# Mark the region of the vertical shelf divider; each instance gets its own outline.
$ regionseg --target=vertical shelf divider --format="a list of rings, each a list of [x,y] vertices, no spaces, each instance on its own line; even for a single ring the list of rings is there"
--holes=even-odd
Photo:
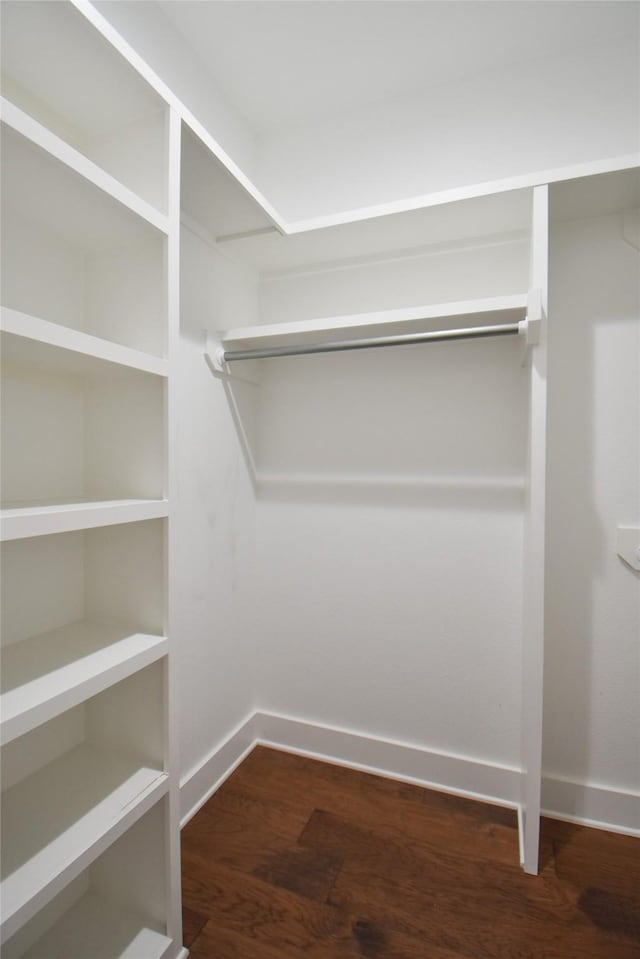
[[[175,645],[174,614],[172,600],[172,588],[177,571],[173,567],[174,551],[172,547],[174,532],[172,519],[173,459],[177,447],[176,440],[178,425],[177,395],[170,378],[166,383],[165,406],[165,425],[168,454],[165,465],[165,494],[169,501],[169,515],[167,521],[165,572],[166,579],[165,620],[170,649],[174,654],[169,656],[166,695],[168,699],[166,731],[166,761],[173,774],[170,779],[168,854],[169,875],[167,881],[169,906],[167,920],[169,936],[175,942],[182,942],[182,922],[180,884],[180,804],[176,723],[170,720],[171,714],[175,715],[177,687],[177,671],[174,667]],[[167,133],[168,149],[168,207],[169,229],[166,251],[167,315],[167,356],[174,366],[180,331],[180,267],[181,145],[182,121],[176,110],[171,106],[168,115]]]
[[[539,845],[541,802],[543,676],[545,611],[545,513],[547,402],[547,333],[549,214],[548,186],[538,186],[533,191],[531,262],[531,288],[541,291],[542,322],[539,341],[530,351],[528,446],[528,483],[524,533],[522,659],[522,778],[520,832],[521,862],[525,872],[536,875],[539,867]]]

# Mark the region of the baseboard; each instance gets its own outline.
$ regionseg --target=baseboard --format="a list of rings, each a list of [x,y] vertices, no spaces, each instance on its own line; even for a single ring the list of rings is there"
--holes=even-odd
[[[425,787],[512,807],[517,806],[520,784],[520,774],[516,769],[483,763],[463,757],[429,750],[402,742],[370,737],[360,733],[305,721],[272,713],[261,712],[256,714],[256,730],[261,744]]]
[[[181,827],[189,820],[251,751],[258,744],[325,761],[425,787],[518,809],[520,800],[521,774],[517,768],[485,763],[465,757],[444,753],[397,741],[376,738],[352,731],[264,711],[256,711],[250,715],[196,767],[184,777],[181,786]],[[639,795],[546,775],[542,789],[543,815],[630,835],[640,835],[640,799]]]
[[[257,711],[248,717],[197,767],[185,776],[181,783],[181,826],[185,825],[252,749],[259,744],[434,789],[511,807],[517,807],[521,774],[516,769],[483,763],[463,757],[432,751],[397,741],[378,739],[350,731],[272,713]]]
[[[182,829],[201,807],[216,791],[255,746],[257,742],[256,726],[258,714],[254,712],[239,724],[222,743],[218,744],[200,764],[188,772],[182,779],[180,785],[180,824]]]
[[[640,837],[640,793],[618,790],[608,787],[546,775],[543,777],[542,794],[542,814],[549,817],[628,835]]]

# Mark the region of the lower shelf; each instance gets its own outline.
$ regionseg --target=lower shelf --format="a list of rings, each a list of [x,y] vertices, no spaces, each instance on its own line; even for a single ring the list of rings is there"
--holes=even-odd
[[[172,941],[158,929],[150,928],[141,917],[125,911],[94,893],[89,892],[71,909],[33,946],[21,955],[21,959],[85,959],[89,956],[93,959],[163,959],[172,945]]]
[[[85,501],[12,507],[0,510],[0,540],[5,541],[127,523],[168,516],[168,502],[164,500],[124,500]]]
[[[69,882],[76,876],[166,793],[168,786],[168,776],[160,770],[100,748],[83,744],[50,763],[3,794],[2,813],[3,842],[1,895],[3,906],[2,942],[11,936]]]

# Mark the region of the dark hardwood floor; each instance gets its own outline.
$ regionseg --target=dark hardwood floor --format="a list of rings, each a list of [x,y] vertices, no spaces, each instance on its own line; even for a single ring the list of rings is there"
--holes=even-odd
[[[516,816],[512,811],[439,793],[258,746],[182,832],[185,941],[195,959],[517,959],[640,959],[640,841],[583,827],[544,820],[540,876],[526,876],[519,867]]]

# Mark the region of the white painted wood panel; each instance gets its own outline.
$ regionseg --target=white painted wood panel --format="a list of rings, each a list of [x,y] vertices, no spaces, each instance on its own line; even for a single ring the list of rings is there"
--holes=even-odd
[[[2,334],[2,357],[13,364],[32,365],[51,372],[62,372],[86,376],[112,376],[118,374],[118,367],[124,367],[165,377],[169,374],[166,360],[55,323],[11,309],[3,307],[0,316],[0,330]]]
[[[63,164],[161,231],[167,233],[167,222],[164,216],[96,164],[88,159],[6,98],[0,96],[0,114],[4,125],[19,134],[34,145],[49,154],[51,158]]]
[[[113,905],[108,900],[89,892],[74,906],[32,947],[24,953],[21,959],[85,959],[90,954],[93,959],[163,959],[171,944],[171,940],[159,929],[155,928],[143,917]]]
[[[72,878],[77,875],[167,790],[167,777],[161,770],[82,744],[59,760],[45,767],[3,794],[3,833],[4,837],[2,894],[4,918],[2,928],[3,939],[10,936]]]
[[[2,695],[0,701],[2,743],[7,742],[74,706],[166,655],[167,641],[165,637],[141,634],[122,626],[102,623],[77,622],[10,645],[2,653]]]
[[[103,167],[159,210],[166,210],[165,103],[109,42],[104,40],[79,11],[70,3],[33,2],[2,5],[2,75],[4,93],[20,108],[80,152]]]
[[[517,322],[526,318],[527,298],[525,294],[422,306],[362,314],[353,314],[313,320],[291,321],[278,324],[264,324],[257,327],[246,327],[234,328],[223,334],[224,349],[243,349],[315,342],[321,342],[326,338],[345,339],[378,335],[410,333],[422,329],[440,328],[443,323],[447,327],[465,327]]]
[[[166,517],[168,508],[167,500],[113,500],[115,501],[61,503],[33,506],[8,508],[0,511],[0,540],[4,541],[98,527]]]
[[[547,313],[549,257],[549,210],[548,187],[536,187],[533,196],[533,222],[531,256],[531,287],[541,292],[542,328],[540,342],[532,349],[529,359],[529,389],[527,439],[527,488],[523,572],[522,669],[522,754],[523,776],[521,842],[522,865],[527,873],[538,874],[541,798],[543,679],[545,628],[545,553],[546,511],[547,389]]]

